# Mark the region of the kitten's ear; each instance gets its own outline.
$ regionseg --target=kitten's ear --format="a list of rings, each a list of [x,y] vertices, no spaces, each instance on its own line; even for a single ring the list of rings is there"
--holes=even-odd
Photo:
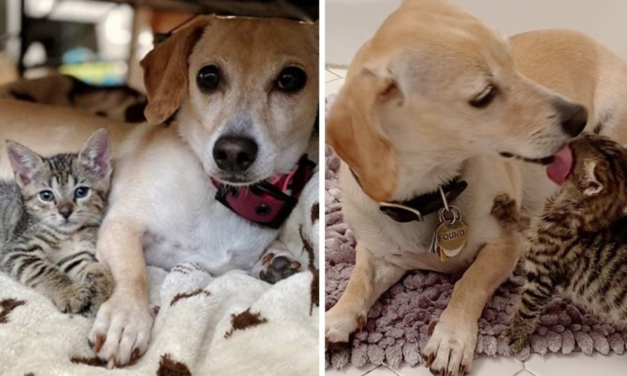
[[[594,196],[599,194],[604,188],[603,184],[599,181],[596,175],[595,171],[597,164],[593,161],[586,161],[584,167],[585,165],[585,171],[584,189],[583,193],[587,196]]]
[[[79,154],[79,160],[82,162],[103,178],[109,178],[112,171],[112,155],[111,142],[107,130],[103,128],[95,132],[88,140],[83,147]]]
[[[43,164],[43,160],[39,155],[24,146],[12,141],[6,141],[6,147],[10,163],[16,179],[19,185],[23,187],[31,182],[35,171]]]

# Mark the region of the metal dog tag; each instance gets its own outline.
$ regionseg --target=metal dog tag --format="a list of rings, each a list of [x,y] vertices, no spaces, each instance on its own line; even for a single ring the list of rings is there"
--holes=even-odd
[[[442,249],[438,245],[437,249],[438,255],[439,253],[440,260],[441,262],[445,262],[448,258],[447,256]]]
[[[450,258],[457,256],[465,246],[467,242],[468,232],[468,228],[460,219],[452,221],[446,221],[439,226],[437,230],[437,245],[440,249],[441,252]]]
[[[440,258],[441,262],[442,262],[446,261],[447,257],[443,252],[441,248],[438,245],[437,238],[438,234],[437,230],[436,230],[433,235],[431,244],[429,248],[429,252],[435,254],[437,254]]]
[[[444,262],[449,258],[455,257],[460,253],[467,243],[468,231],[468,227],[462,221],[462,216],[461,211],[457,207],[448,204],[447,199],[442,187],[439,188],[440,193],[444,207],[438,212],[438,218],[440,223],[434,235],[434,241],[431,246],[440,257],[440,261]],[[446,218],[446,214],[452,215],[452,218]]]

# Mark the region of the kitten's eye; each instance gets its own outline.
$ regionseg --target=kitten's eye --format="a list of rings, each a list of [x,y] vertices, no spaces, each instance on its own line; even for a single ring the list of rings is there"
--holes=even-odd
[[[80,187],[75,190],[75,194],[74,195],[76,199],[81,199],[87,197],[89,193],[90,189],[87,187]]]
[[[41,191],[39,194],[39,198],[43,201],[46,202],[50,202],[54,200],[55,198],[54,194],[52,191],[46,190],[45,191]]]
[[[486,107],[491,103],[495,96],[497,91],[493,85],[489,85],[479,94],[473,99],[468,103],[472,106],[476,108],[482,108]]]
[[[207,65],[200,69],[197,75],[197,84],[200,90],[206,93],[209,93],[217,89],[221,81],[221,77],[220,70],[217,66],[213,65]]]
[[[307,76],[303,69],[295,66],[291,66],[284,69],[280,74],[277,80],[276,85],[279,90],[290,93],[296,92],[302,89],[305,85],[307,81]]]

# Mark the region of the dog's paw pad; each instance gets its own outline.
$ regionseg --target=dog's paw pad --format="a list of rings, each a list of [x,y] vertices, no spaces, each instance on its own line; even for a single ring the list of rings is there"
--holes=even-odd
[[[260,274],[260,278],[265,281],[272,284],[289,277],[301,271],[301,263],[285,255],[279,255],[273,257],[271,261],[267,262]]]

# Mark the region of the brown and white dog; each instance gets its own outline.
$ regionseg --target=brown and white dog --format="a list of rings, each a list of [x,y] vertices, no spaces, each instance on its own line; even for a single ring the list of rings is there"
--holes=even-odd
[[[350,334],[363,325],[372,304],[408,270],[419,269],[451,273],[464,272],[463,276],[456,284],[450,301],[423,352],[433,373],[440,375],[461,375],[470,371],[476,346],[479,316],[494,291],[511,273],[522,251],[514,235],[490,216],[493,198],[504,192],[516,199],[526,213],[533,214],[541,210],[545,199],[565,177],[572,166],[572,157],[564,145],[584,129],[609,135],[624,143],[627,139],[627,66],[610,51],[584,35],[573,31],[553,30],[524,33],[506,40],[476,18],[449,2],[434,0],[407,0],[382,25],[375,35],[360,49],[350,67],[347,78],[327,119],[327,141],[343,160],[340,176],[344,194],[344,216],[357,238],[356,265],[343,296],[326,314],[326,338],[329,343],[348,341]],[[469,232],[466,246],[459,255],[442,262],[438,256],[428,251],[438,224],[437,214],[426,216],[423,221],[400,223],[380,211],[382,203],[404,204],[413,198],[434,192],[454,179],[467,181],[468,187],[453,203],[462,213]]]
[[[218,184],[232,192],[293,172],[310,145],[318,109],[318,25],[280,19],[226,18],[202,16],[154,48],[142,62],[148,98],[146,114],[149,123],[132,127],[104,119],[93,118],[94,126],[84,117],[61,109],[16,102],[0,102],[0,110],[3,114],[2,138],[13,138],[36,150],[51,153],[56,148],[72,149],[95,126],[109,129],[114,142],[115,170],[109,210],[99,233],[98,257],[111,268],[116,284],[113,296],[101,307],[89,337],[98,356],[112,365],[123,366],[146,351],[150,338],[153,318],[148,299],[147,264],[169,269],[180,263],[197,262],[213,274],[218,275],[233,269],[253,270],[277,236],[277,230],[254,223],[233,212],[217,200]],[[301,261],[301,271],[311,266]],[[31,112],[36,121],[29,120]]]

